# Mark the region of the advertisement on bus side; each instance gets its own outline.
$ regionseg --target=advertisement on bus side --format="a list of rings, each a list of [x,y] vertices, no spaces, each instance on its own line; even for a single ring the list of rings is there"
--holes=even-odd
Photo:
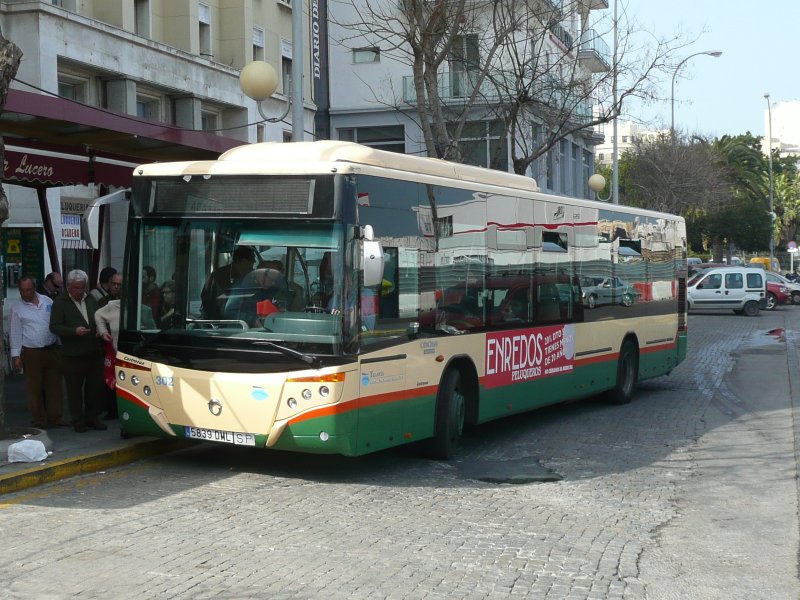
[[[574,369],[574,325],[570,324],[491,333],[486,336],[486,370],[484,383],[487,388],[498,387],[566,373]]]

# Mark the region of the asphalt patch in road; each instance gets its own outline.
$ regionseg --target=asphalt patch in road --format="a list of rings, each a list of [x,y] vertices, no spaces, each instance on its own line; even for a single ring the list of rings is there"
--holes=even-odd
[[[529,457],[518,459],[485,459],[458,463],[457,467],[461,475],[467,478],[489,483],[522,484],[557,481],[563,480],[562,476],[544,467],[534,458]]]

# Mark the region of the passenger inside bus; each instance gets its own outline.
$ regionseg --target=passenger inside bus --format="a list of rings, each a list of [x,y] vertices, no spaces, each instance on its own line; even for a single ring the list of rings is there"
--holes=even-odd
[[[233,287],[230,292],[224,308],[223,315],[225,319],[243,321],[252,326],[256,325],[258,303],[268,299],[277,309],[282,311],[287,310],[291,297],[291,293],[281,272],[276,269],[262,268],[250,272],[243,277],[238,284]]]
[[[238,246],[233,251],[231,263],[215,269],[206,282],[201,293],[201,306],[202,314],[205,319],[220,319],[227,302],[227,294],[230,289],[239,283],[244,276],[252,272],[256,257],[254,249],[248,246]]]
[[[287,309],[291,311],[302,311],[306,305],[306,294],[302,286],[297,283],[286,278],[286,284],[291,296],[288,301]],[[266,260],[259,263],[259,268],[267,268],[277,270],[285,277],[284,263],[279,260]]]

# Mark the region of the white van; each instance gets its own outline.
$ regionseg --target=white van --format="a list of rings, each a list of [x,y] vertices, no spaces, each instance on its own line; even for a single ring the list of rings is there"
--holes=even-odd
[[[766,281],[765,270],[758,268],[736,267],[721,267],[706,269],[695,274],[689,281],[687,285],[687,294],[688,306],[689,310],[704,309],[732,309],[735,313],[755,316],[759,314],[759,310],[766,307]]]

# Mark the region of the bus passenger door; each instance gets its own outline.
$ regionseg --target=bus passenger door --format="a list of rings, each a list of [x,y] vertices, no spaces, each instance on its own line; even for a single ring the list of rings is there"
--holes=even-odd
[[[411,402],[405,398],[404,390],[412,387],[414,383],[407,380],[406,357],[403,353],[379,358],[369,358],[362,360],[360,371],[360,393],[358,417],[358,436],[357,445],[360,451],[372,451],[397,445],[404,442],[404,435],[408,429],[408,414],[412,408]]]

